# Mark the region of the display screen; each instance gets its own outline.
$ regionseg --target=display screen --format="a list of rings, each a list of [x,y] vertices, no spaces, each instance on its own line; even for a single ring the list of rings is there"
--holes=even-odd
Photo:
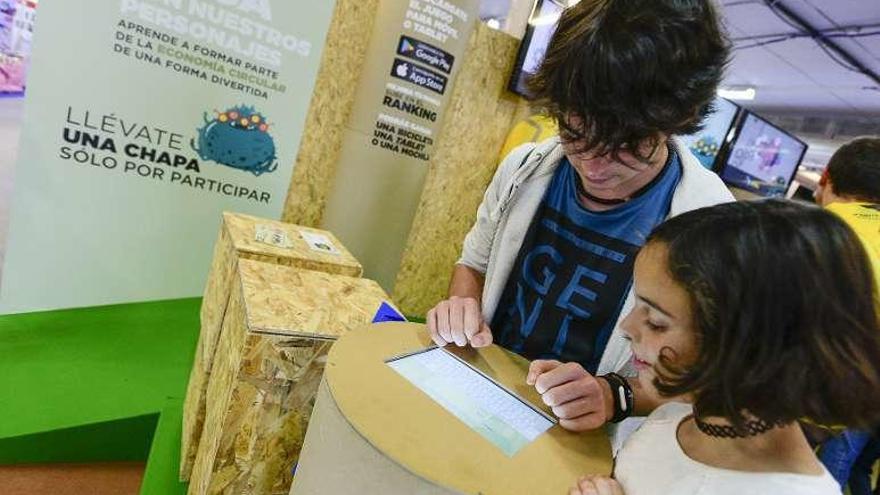
[[[38,1],[34,0],[0,0],[0,94],[20,94],[24,91],[26,84],[26,75],[31,53],[31,43],[36,10]]]
[[[719,154],[739,112],[739,106],[723,98],[717,98],[713,103],[713,111],[703,120],[703,130],[690,135],[681,136],[682,140],[704,167],[710,170],[714,168]]]
[[[560,16],[565,7],[551,0],[538,0],[530,19],[518,56],[517,61],[509,86],[510,90],[524,97],[528,97],[525,82],[527,76],[536,72],[543,60],[550,41],[555,31]]]
[[[390,359],[387,364],[441,406],[507,455],[512,456],[554,425],[554,420],[449,352],[441,348],[430,348],[425,350]]]
[[[768,197],[784,197],[791,181],[794,176],[807,148],[806,144],[764,120],[749,112],[742,123],[721,174],[722,179],[729,184]]]

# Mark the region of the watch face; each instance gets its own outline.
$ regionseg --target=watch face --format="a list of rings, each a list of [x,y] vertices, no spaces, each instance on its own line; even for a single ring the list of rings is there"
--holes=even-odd
[[[632,412],[633,402],[631,392],[628,388],[625,379],[615,374],[611,373],[603,376],[609,384],[612,394],[614,411],[613,416],[609,421],[617,423],[631,416]]]
[[[626,391],[624,386],[620,386],[617,391],[620,408],[623,412],[627,412],[628,410],[626,398]]]

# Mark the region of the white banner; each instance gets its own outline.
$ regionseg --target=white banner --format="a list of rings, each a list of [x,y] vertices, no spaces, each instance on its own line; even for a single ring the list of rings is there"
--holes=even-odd
[[[196,296],[201,295],[223,209],[274,218],[280,217],[297,152],[334,0],[55,0],[42,2],[38,13],[5,263],[0,291],[0,313],[6,313]]]
[[[387,291],[391,293],[422,193],[434,147],[472,31],[478,22],[479,0],[381,0],[351,116],[346,127],[333,189],[328,196],[322,227],[334,232],[364,266],[365,275],[377,281]]]

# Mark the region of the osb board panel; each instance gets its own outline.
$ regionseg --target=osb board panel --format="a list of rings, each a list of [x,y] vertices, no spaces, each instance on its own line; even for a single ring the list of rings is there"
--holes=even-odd
[[[291,468],[297,461],[330,344],[302,339],[294,340],[272,336],[252,335],[247,339],[256,341],[249,346],[238,377],[237,390],[229,407],[209,489],[209,494],[287,494],[292,480]]]
[[[200,440],[205,413],[205,397],[208,377],[212,364],[223,318],[226,311],[229,298],[229,291],[237,259],[232,242],[225,227],[221,226],[215,246],[211,267],[207,280],[200,313],[200,333],[196,348],[196,353],[188,384],[186,397],[184,403],[184,416],[181,440],[181,457],[179,475],[181,481],[189,481]]]
[[[179,472],[180,481],[189,481],[195,459],[205,417],[205,398],[208,376],[208,372],[205,370],[201,354],[201,348],[197,347],[196,354],[190,374],[183,411],[183,420],[181,440],[181,452]]]
[[[284,265],[355,277],[361,276],[363,269],[358,261],[332,233],[328,231],[260,218],[242,214],[225,212],[223,215],[225,227],[236,251],[244,258]],[[255,240],[256,229],[260,224],[284,232],[293,245],[289,248],[279,247]],[[320,234],[326,236],[339,251],[339,255],[313,250],[302,237],[301,232]]]
[[[438,301],[445,297],[453,265],[459,256],[462,242],[473,222],[485,189],[496,170],[498,153],[515,118],[521,110],[520,99],[505,91],[520,41],[508,35],[479,24],[471,39],[454,87],[449,109],[438,137],[425,185],[392,294],[405,314],[423,315]]]
[[[201,310],[201,329],[197,346],[198,365],[194,365],[188,387],[182,436],[180,475],[180,480],[188,480],[201,433],[200,426],[204,416],[204,396],[208,378],[204,375],[210,372],[223,318],[229,298],[232,275],[236,268],[238,258],[244,258],[265,262],[357,277],[363,273],[361,265],[332,233],[325,230],[315,229],[241,214],[225,212],[214,250],[214,255],[205,290]],[[285,232],[293,245],[290,249],[255,241],[257,225],[265,225]],[[337,255],[312,250],[299,234],[304,231],[326,235],[341,253]]]
[[[225,493],[284,493],[290,482],[286,472],[298,453],[303,431],[320,375],[327,341],[353,328],[368,323],[381,302],[387,300],[387,295],[372,281],[239,259],[232,290],[207,388],[206,415],[190,481],[190,494]],[[259,333],[267,331],[312,336],[318,339],[293,339]]]
[[[351,329],[363,324],[369,323],[383,301],[389,301],[387,294],[376,282],[366,279],[349,277],[256,262],[242,259],[239,263],[239,272],[250,332],[255,332],[323,339],[334,339]]]
[[[203,429],[191,475],[188,493],[192,495],[207,495],[217,451],[221,440],[221,427],[226,420],[227,408],[235,388],[240,364],[246,351],[245,347],[247,336],[246,318],[240,291],[233,291],[224,319],[215,362],[211,370],[206,399],[206,414]]]
[[[341,149],[344,129],[349,120],[375,19],[379,0],[337,0],[323,52],[300,146],[288,194],[281,220],[302,225],[315,226],[320,225],[328,196],[332,186]]]
[[[201,330],[199,344],[205,369],[210,371],[220,327],[230,291],[230,282],[238,257],[270,263],[357,277],[363,273],[360,264],[333,234],[325,230],[314,229],[260,218],[242,214],[224,212],[223,222],[215,247],[211,270],[208,277],[201,310]],[[290,249],[255,241],[257,225],[265,225],[285,232],[293,245]],[[341,253],[336,255],[321,252],[311,249],[301,235],[301,230],[327,236]]]
[[[228,303],[231,280],[236,267],[237,257],[233,245],[226,228],[222,224],[216,242],[210,271],[208,275],[200,312],[200,332],[198,344],[199,353],[203,361],[204,369],[209,371],[223,318]]]
[[[406,469],[429,482],[462,493],[481,493],[485,495],[523,493],[539,495],[566,493],[575,479],[586,474],[610,474],[612,467],[610,442],[604,429],[574,434],[556,424],[510,458],[384,363],[388,358],[428,347],[432,343],[424,325],[408,323],[384,323],[357,329],[340,338],[330,351],[326,368],[325,378],[339,409],[359,434],[351,436],[350,442],[366,441]],[[526,384],[528,361],[495,345],[455,354],[535,406],[550,413],[533,387]],[[370,467],[364,465],[361,470],[352,470],[349,474],[351,486],[358,486],[358,477]],[[399,493],[394,486],[388,486],[387,493]],[[323,466],[331,471],[336,466]]]
[[[229,278],[222,269],[213,277],[215,290],[206,291],[206,304],[211,304],[214,308],[226,307],[230,292],[240,294],[243,289],[249,329],[255,332],[308,337],[322,339],[333,339],[349,329],[369,322],[383,301],[390,303],[388,296],[374,281],[270,264],[237,257],[232,249],[222,248],[217,251],[224,260],[221,264],[223,268],[237,267],[240,275],[225,283],[226,290],[220,290],[220,281]],[[180,476],[183,481],[189,478],[202,433],[199,425],[204,424],[206,384],[214,370],[219,340],[223,339],[220,325],[208,326],[203,323],[197,355],[198,364],[194,365],[187,392],[182,438]],[[222,234],[218,243],[230,248],[230,236]],[[224,330],[233,316],[226,310],[223,325]],[[221,318],[225,311],[216,309],[209,313]],[[202,353],[211,353],[209,358]]]

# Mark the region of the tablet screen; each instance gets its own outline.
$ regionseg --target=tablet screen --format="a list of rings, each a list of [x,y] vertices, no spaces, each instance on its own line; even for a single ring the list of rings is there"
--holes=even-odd
[[[507,455],[512,456],[555,424],[552,418],[442,348],[430,348],[386,361],[388,365],[440,405]]]

